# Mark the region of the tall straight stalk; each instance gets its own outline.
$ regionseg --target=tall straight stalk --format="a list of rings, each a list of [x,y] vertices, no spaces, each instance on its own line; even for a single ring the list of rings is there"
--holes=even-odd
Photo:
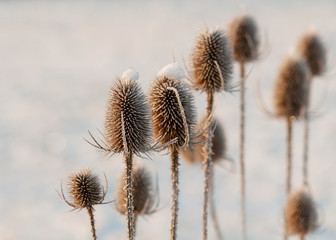
[[[177,219],[178,215],[178,200],[179,192],[178,188],[179,180],[179,171],[178,166],[179,168],[178,156],[178,152],[177,147],[172,148],[171,157],[171,171],[172,191],[172,201],[171,214],[172,212],[171,221],[171,227],[170,231],[171,235],[171,240],[176,240]]]
[[[241,187],[241,205],[242,223],[243,239],[245,240],[246,238],[247,233],[246,226],[246,196],[245,183],[246,185],[245,176],[245,161],[244,157],[245,157],[244,153],[245,149],[244,150],[245,144],[245,72],[244,63],[240,61],[240,75],[241,81],[240,102],[240,165]]]
[[[205,151],[203,151],[204,157],[203,161],[204,175],[205,176],[204,181],[203,202],[203,240],[207,240],[207,218],[208,214],[207,212],[208,206],[208,202],[210,181],[210,173],[212,162],[212,155],[211,157],[212,149],[212,139],[210,136],[210,128],[211,124],[209,124],[209,126],[205,134],[208,141],[204,148]],[[212,91],[209,91],[207,97],[207,116],[210,116],[211,112],[212,112],[214,99],[214,95]]]
[[[132,153],[127,154],[127,153],[123,156],[125,156],[126,170],[126,184],[127,198],[126,202],[127,206],[127,213],[126,211],[127,218],[127,224],[128,240],[134,240],[135,235],[134,222],[135,224],[134,217],[133,194],[132,189],[133,191],[133,181],[132,170],[133,164]]]
[[[97,239],[96,234],[95,223],[94,218],[93,209],[92,207],[88,207],[87,210],[90,217],[91,230],[92,236],[92,240],[96,240]]]
[[[303,182],[306,187],[308,184],[308,163],[309,139],[309,116],[310,96],[310,91],[312,80],[311,82],[312,78],[310,76],[307,84],[308,84],[306,94],[306,102],[304,110],[304,144],[303,163]]]

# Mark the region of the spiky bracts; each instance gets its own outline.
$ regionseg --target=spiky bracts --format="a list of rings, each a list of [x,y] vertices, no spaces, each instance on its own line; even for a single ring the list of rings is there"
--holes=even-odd
[[[230,84],[232,72],[232,53],[230,44],[228,39],[223,30],[218,29],[210,31],[209,29],[205,29],[198,34],[196,42],[192,54],[192,61],[193,79],[198,86],[204,91],[213,93],[218,92],[225,90],[229,91],[231,87]]]
[[[318,218],[317,211],[315,206],[315,202],[313,200],[311,196],[307,191],[302,189],[294,192],[289,196],[285,209],[285,218],[287,222],[289,234],[299,234],[300,236],[304,236],[315,230],[318,226]]]
[[[289,118],[293,116],[293,117],[298,118],[306,101],[306,91],[308,79],[309,70],[304,60],[293,58],[287,58],[284,62],[280,69],[275,88],[274,100],[275,100],[276,115],[279,117]]]
[[[150,114],[150,110],[147,99],[138,82],[135,79],[123,77],[125,78],[117,78],[110,90],[110,94],[107,105],[107,109],[105,119],[105,129],[108,148],[113,152],[121,153],[122,152],[126,154],[133,153],[137,154],[146,152],[150,147],[151,127]]]
[[[146,168],[142,166],[136,166],[133,170],[133,175],[132,173],[133,181],[133,198],[134,212],[137,216],[149,214],[153,213],[155,209],[156,200],[157,196],[154,192],[152,181],[152,177]],[[125,190],[126,184],[126,177],[124,173],[120,177],[116,191],[115,198],[116,196],[115,206],[118,212],[125,215],[127,210],[126,205],[126,200],[127,198]]]
[[[178,80],[164,76],[158,76],[153,83],[149,94],[149,98],[152,109],[152,113],[154,134],[157,138],[162,138],[161,142],[164,144],[169,142],[177,138],[177,142],[166,147],[172,149],[181,147],[189,143],[190,138],[193,137],[193,133],[195,124],[196,112],[195,113],[194,99],[190,89],[186,84],[179,80]]]
[[[298,51],[301,56],[305,59],[308,65],[313,76],[315,76],[322,75],[325,70],[326,66],[326,51],[323,43],[319,36],[315,33],[313,32],[309,32],[302,36],[303,37],[299,40],[298,47]]]
[[[250,16],[244,16],[240,16],[234,19],[229,26],[228,31],[231,41],[233,49],[234,54],[234,58],[237,62],[244,63],[255,60],[258,56],[259,41],[258,30],[257,25],[254,19]]]

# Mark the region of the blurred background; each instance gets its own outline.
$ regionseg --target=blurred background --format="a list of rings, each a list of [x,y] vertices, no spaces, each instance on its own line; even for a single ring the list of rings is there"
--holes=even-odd
[[[88,130],[98,136],[97,128],[103,129],[105,107],[109,88],[113,80],[130,66],[138,71],[143,89],[147,91],[155,75],[163,66],[176,60],[183,66],[183,58],[188,66],[197,31],[205,26],[226,28],[235,16],[246,13],[252,15],[257,21],[265,53],[260,60],[248,65],[249,77],[247,81],[246,144],[248,240],[282,239],[283,223],[282,214],[285,197],[285,121],[270,118],[259,106],[261,100],[273,112],[273,89],[278,70],[285,57],[295,52],[296,45],[300,36],[312,28],[316,29],[324,41],[328,52],[328,70],[324,76],[314,80],[312,90],[312,108],[315,116],[311,122],[310,155],[310,177],[313,195],[318,205],[321,227],[306,239],[334,240],[336,236],[336,182],[335,178],[336,162],[336,80],[336,0],[282,1],[253,0],[239,1],[126,1],[9,1],[1,0],[0,5],[0,109],[2,113],[0,120],[0,235],[2,240],[65,240],[90,239],[89,219],[85,210],[74,214],[56,193],[55,189],[60,189],[61,178],[66,179],[69,173],[88,167],[92,168],[101,178],[106,173],[109,183],[108,200],[113,200],[113,191],[124,164],[121,156],[116,155],[109,159],[82,139],[89,138]],[[235,168],[230,170],[220,166],[215,169],[215,190],[218,213],[222,230],[226,239],[241,239],[238,151],[239,93],[218,95],[216,117],[224,127],[228,143],[227,153],[235,162]],[[180,208],[178,223],[178,239],[202,239],[202,209],[203,173],[199,165],[189,165],[181,159]],[[160,190],[160,209],[156,214],[138,220],[137,239],[163,239],[169,237],[170,219],[170,157],[153,155],[151,159],[139,160],[149,167],[158,177]],[[96,206],[96,225],[99,239],[117,240],[126,238],[126,219],[114,210],[114,204]],[[293,188],[300,188],[302,180],[302,124],[297,122],[294,129],[293,168]],[[195,92],[199,117],[205,113],[205,95]],[[209,239],[215,239],[213,228],[209,221]],[[235,65],[234,82],[238,81],[238,69]],[[262,95],[256,94],[259,86]]]

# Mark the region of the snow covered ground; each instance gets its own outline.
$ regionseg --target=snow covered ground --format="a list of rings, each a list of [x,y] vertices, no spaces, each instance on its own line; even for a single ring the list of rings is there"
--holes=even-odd
[[[260,86],[265,104],[271,109],[273,105],[272,93],[277,71],[284,58],[294,51],[298,38],[313,25],[324,38],[329,54],[329,76],[314,81],[312,105],[318,113],[311,123],[310,168],[312,190],[321,214],[321,227],[306,239],[334,240],[336,236],[336,182],[335,178],[336,160],[336,83],[335,79],[336,47],[336,4],[335,0],[307,1],[269,1],[263,0],[231,1],[109,1],[2,1],[0,3],[0,110],[2,114],[0,120],[0,235],[3,240],[40,240],[90,239],[89,219],[85,211],[73,214],[70,209],[56,194],[61,178],[65,178],[72,171],[91,166],[102,178],[104,171],[107,175],[110,185],[107,198],[113,200],[113,190],[124,165],[121,156],[115,156],[109,159],[85,142],[82,137],[88,138],[88,130],[97,135],[96,128],[102,129],[106,102],[109,86],[114,78],[130,66],[139,72],[139,79],[146,91],[156,73],[165,65],[175,60],[183,64],[183,57],[188,63],[198,28],[219,26],[225,28],[233,17],[247,12],[256,18],[267,53],[261,60],[248,66],[252,70],[247,83],[247,137],[246,142],[248,235],[250,240],[282,239],[282,207],[284,203],[285,135],[285,122],[268,117],[258,106],[256,88]],[[201,213],[203,174],[199,166],[191,166],[181,161],[180,209],[178,231],[178,239],[201,239]],[[145,219],[138,220],[137,239],[168,239],[170,223],[170,165],[168,156],[153,156],[152,160],[142,160],[159,177],[161,202],[159,212]],[[239,181],[238,164],[233,172],[221,168],[216,168],[216,200],[221,225],[226,239],[241,239]],[[221,95],[217,108],[217,117],[224,126],[228,140],[228,153],[238,163],[238,93]],[[99,239],[126,239],[125,219],[114,210],[112,206],[96,206],[96,222]],[[295,126],[294,145],[294,186],[299,188],[302,180],[302,125],[298,122]],[[196,92],[199,117],[205,112],[205,97]],[[210,224],[209,239],[216,239]],[[237,65],[234,80],[238,81]],[[317,107],[322,98],[323,107]]]

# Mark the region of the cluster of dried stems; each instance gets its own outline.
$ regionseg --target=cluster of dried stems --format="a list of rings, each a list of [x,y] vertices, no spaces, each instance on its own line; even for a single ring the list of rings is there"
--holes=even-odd
[[[234,19],[228,27],[228,35],[219,28],[213,30],[205,29],[198,34],[191,57],[191,70],[188,77],[194,83],[194,88],[206,93],[207,97],[206,115],[197,127],[196,110],[192,89],[184,80],[186,76],[179,74],[184,71],[174,63],[164,68],[153,81],[147,97],[138,83],[138,74],[133,70],[128,70],[115,80],[110,90],[105,118],[105,131],[102,135],[104,139],[99,141],[89,133],[93,140],[90,144],[110,155],[121,152],[124,157],[125,171],[121,176],[115,192],[115,207],[118,212],[127,216],[128,240],[135,239],[137,217],[154,213],[158,206],[158,185],[153,185],[151,175],[145,167],[138,164],[134,166],[134,155],[141,156],[152,151],[167,150],[171,156],[171,171],[172,193],[170,239],[177,240],[179,185],[179,158],[180,152],[186,160],[192,163],[202,163],[204,173],[203,210],[203,240],[208,239],[208,204],[218,240],[224,239],[217,216],[214,200],[214,163],[227,158],[226,140],[220,122],[214,119],[215,106],[215,93],[230,92],[235,88],[231,82],[234,61],[238,62],[240,69],[240,158],[242,233],[243,239],[247,239],[246,212],[245,142],[245,82],[246,78],[245,65],[258,59],[260,48],[260,43],[257,25],[252,17],[243,15]],[[300,39],[298,46],[299,57],[290,57],[285,60],[279,71],[274,93],[276,116],[286,119],[287,127],[287,150],[286,185],[287,203],[285,209],[285,230],[284,239],[288,238],[289,234],[298,234],[302,238],[317,227],[317,214],[314,201],[308,188],[308,144],[309,100],[312,78],[323,74],[326,63],[326,53],[322,42],[316,33],[309,32]],[[61,185],[60,197],[75,210],[86,208],[90,217],[92,239],[97,239],[93,212],[95,205],[103,204],[107,191],[107,179],[105,190],[98,177],[88,168],[68,176],[68,192],[71,197],[71,202],[66,198]],[[292,137],[293,122],[297,119],[303,119],[305,124],[304,141],[303,188],[297,191],[292,191]]]

